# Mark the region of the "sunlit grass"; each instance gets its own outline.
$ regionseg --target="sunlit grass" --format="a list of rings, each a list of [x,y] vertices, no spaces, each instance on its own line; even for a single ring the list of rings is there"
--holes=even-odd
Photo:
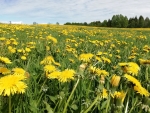
[[[5,77],[14,75],[14,69],[19,69],[24,71],[18,71],[21,75],[25,76],[26,80],[20,81],[27,85],[25,92],[17,94],[18,90],[17,87],[22,88],[17,81],[17,86],[13,86],[9,92],[6,84],[5,86],[0,82],[0,87],[5,89],[0,91],[1,97],[0,110],[4,113],[12,112],[19,113],[42,113],[46,112],[53,113],[85,113],[90,112],[115,113],[119,113],[127,111],[130,113],[139,112],[150,112],[149,103],[149,93],[150,89],[149,84],[149,76],[150,42],[149,28],[128,29],[88,27],[74,26],[46,25],[16,25],[0,24],[0,69],[1,81]],[[9,107],[5,107],[9,105]]]

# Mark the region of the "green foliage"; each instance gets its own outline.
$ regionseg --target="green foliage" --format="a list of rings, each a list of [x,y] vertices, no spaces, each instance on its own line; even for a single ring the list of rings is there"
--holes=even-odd
[[[26,26],[5,25],[0,27],[2,31],[0,35],[8,40],[12,38],[16,39],[19,45],[7,44],[1,41],[0,42],[0,47],[4,47],[0,50],[1,56],[6,56],[11,59],[13,63],[5,66],[9,69],[16,67],[20,67],[26,70],[30,75],[26,82],[28,86],[25,93],[12,96],[11,99],[12,105],[11,112],[16,113],[85,113],[96,113],[100,112],[105,113],[119,113],[124,112],[126,108],[129,113],[132,113],[141,111],[148,112],[149,104],[149,97],[142,96],[134,91],[132,88],[133,84],[130,83],[123,77],[124,73],[120,68],[116,68],[120,62],[137,62],[140,66],[141,70],[136,78],[140,81],[143,87],[150,91],[149,83],[146,79],[148,74],[150,73],[150,69],[145,66],[139,64],[138,59],[143,58],[148,59],[150,55],[148,42],[150,42],[150,38],[149,29],[121,29],[101,28],[69,26],[56,26],[48,25]],[[60,63],[61,67],[56,67],[61,71],[68,68],[70,69],[74,69],[76,72],[74,79],[66,82],[66,83],[59,82],[57,79],[48,79],[44,71],[44,66],[39,63],[47,56],[53,56],[55,61]],[[27,56],[27,60],[23,60],[19,57],[24,53],[15,52],[17,53],[11,53],[8,49],[9,45],[17,49],[15,50],[24,49],[27,47],[29,42],[35,42],[35,48],[31,49]],[[105,21],[104,24],[99,21],[96,22],[100,25],[106,26],[109,21],[109,26],[113,25],[116,22],[117,26],[126,26],[127,17],[120,15],[116,15],[118,16],[114,16],[113,20]],[[98,76],[91,72],[89,72],[89,66],[94,66],[101,70],[105,70],[109,72],[109,76],[105,77],[104,83],[100,82],[102,80],[102,76]],[[121,107],[115,106],[118,104],[116,99],[112,96],[115,91],[123,91],[121,90],[127,91],[127,95],[124,100]],[[79,66],[85,62],[80,61],[79,56],[83,53],[91,53],[95,55],[91,60],[91,62],[85,63],[86,67],[83,71]],[[0,96],[0,111],[3,113],[8,113],[8,97]],[[111,83],[111,79],[114,73],[122,77],[121,81],[118,87],[112,87]],[[98,57],[100,58],[104,57],[110,59],[111,63],[104,62],[98,61],[95,58],[98,52],[106,53]],[[46,37],[50,35],[54,37],[59,41],[56,45],[51,41],[46,40]],[[102,94],[103,88],[106,88],[108,94],[107,98],[102,98]],[[117,17],[122,24],[117,23],[115,20]],[[47,45],[50,49],[48,50],[46,49]],[[145,52],[144,45],[147,48]],[[146,19],[147,23],[150,20]],[[72,59],[73,61],[68,60]],[[130,56],[134,56],[133,58]],[[147,108],[144,106],[148,106]]]

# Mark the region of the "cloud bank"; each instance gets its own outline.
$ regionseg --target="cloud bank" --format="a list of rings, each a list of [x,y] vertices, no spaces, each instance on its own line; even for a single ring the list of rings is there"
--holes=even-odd
[[[39,23],[53,23],[60,22],[58,23],[73,22],[86,22],[97,21],[97,20],[104,21],[102,20],[111,18],[112,16],[118,14],[122,14],[127,16],[128,17],[133,17],[142,15],[146,17],[150,16],[150,1],[148,0],[120,0],[117,1],[113,0],[104,0],[106,1],[98,0],[79,0],[81,1],[73,0],[1,0],[0,3],[0,21],[23,21],[23,23],[31,23],[35,21]]]

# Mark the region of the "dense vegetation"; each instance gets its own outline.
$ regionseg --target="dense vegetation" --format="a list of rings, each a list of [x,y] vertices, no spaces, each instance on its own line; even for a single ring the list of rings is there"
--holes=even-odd
[[[150,83],[149,81],[150,77],[149,72],[150,74],[150,29],[119,29],[92,27],[49,25],[24,25],[0,24],[0,112],[3,113],[150,113]]]
[[[123,16],[122,14],[118,15],[113,15],[111,19],[105,20],[103,22],[99,21],[96,21],[88,23],[86,22],[82,23],[72,22],[73,23],[68,22],[63,25],[78,25],[89,26],[104,27],[110,27],[125,28],[149,28],[150,26],[150,20],[147,16],[144,20],[144,18],[141,14],[138,19],[137,16],[132,18],[129,18],[128,20],[127,16]]]

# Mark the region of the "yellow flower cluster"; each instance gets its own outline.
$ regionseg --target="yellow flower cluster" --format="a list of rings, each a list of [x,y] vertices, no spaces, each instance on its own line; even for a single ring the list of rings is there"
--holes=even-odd
[[[130,63],[120,63],[117,65],[121,66],[122,70],[126,73],[130,74],[137,75],[140,70],[140,68],[137,64],[133,62],[128,62]]]

